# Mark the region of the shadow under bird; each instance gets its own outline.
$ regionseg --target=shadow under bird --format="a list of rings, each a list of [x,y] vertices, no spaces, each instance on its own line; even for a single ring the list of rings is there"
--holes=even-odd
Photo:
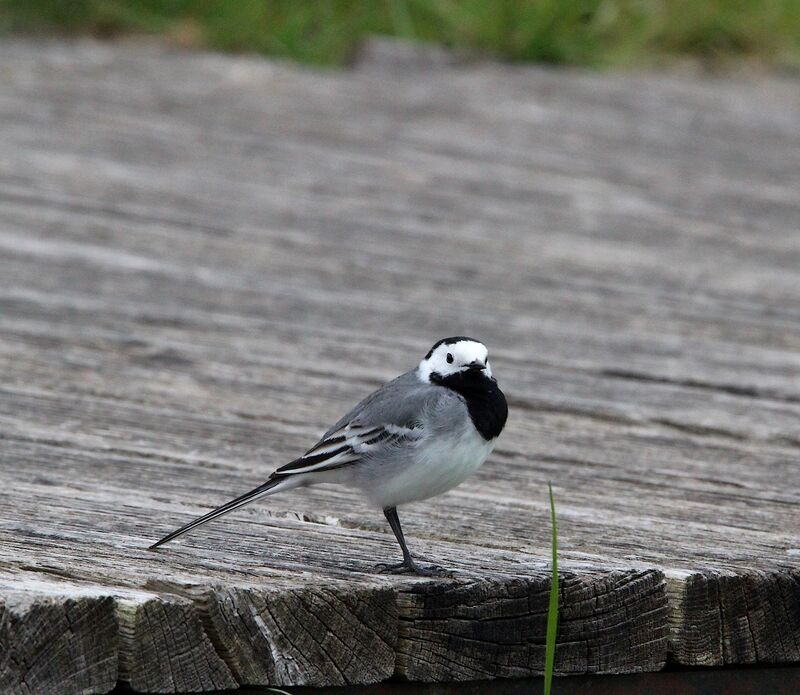
[[[407,548],[397,512],[397,506],[439,495],[460,484],[484,462],[505,425],[508,413],[506,400],[491,372],[486,346],[474,339],[460,336],[437,341],[416,368],[390,381],[363,400],[327,431],[317,443],[299,458],[275,470],[263,484],[183,526],[149,547],[154,549],[207,522],[262,497],[294,488],[322,483],[337,483],[356,489],[373,505],[382,510],[402,550],[403,561],[395,565],[381,564],[378,569],[389,572],[408,572],[428,576],[446,576],[446,570],[434,565],[427,566],[416,563]]]

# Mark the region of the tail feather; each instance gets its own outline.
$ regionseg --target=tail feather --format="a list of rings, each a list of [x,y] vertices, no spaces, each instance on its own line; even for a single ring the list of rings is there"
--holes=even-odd
[[[263,484],[244,494],[228,502],[172,532],[148,547],[149,550],[153,550],[166,543],[197,527],[266,495],[275,493],[283,489],[296,486],[299,481],[288,478],[272,478]]]

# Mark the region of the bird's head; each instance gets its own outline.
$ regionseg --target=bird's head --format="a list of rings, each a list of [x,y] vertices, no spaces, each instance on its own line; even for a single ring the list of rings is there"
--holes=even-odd
[[[454,375],[471,373],[484,375],[491,378],[492,372],[488,359],[488,350],[481,342],[464,336],[445,338],[435,343],[426,356],[420,363],[417,372],[420,380],[427,382],[437,382]]]

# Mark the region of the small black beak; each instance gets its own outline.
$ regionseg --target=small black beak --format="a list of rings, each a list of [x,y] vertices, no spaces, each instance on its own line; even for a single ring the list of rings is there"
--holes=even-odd
[[[476,360],[472,362],[467,365],[467,369],[470,371],[481,371],[485,369],[486,365]]]

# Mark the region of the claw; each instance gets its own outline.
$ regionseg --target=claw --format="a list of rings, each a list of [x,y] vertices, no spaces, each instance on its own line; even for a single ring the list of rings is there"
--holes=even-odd
[[[396,564],[384,563],[380,563],[375,566],[375,570],[383,574],[397,574],[408,573],[412,570],[405,562],[395,563]]]
[[[453,577],[452,572],[438,565],[420,565],[412,561],[408,562],[404,561],[396,564],[380,563],[374,567],[379,573],[402,574],[415,574],[419,576],[432,577]]]

